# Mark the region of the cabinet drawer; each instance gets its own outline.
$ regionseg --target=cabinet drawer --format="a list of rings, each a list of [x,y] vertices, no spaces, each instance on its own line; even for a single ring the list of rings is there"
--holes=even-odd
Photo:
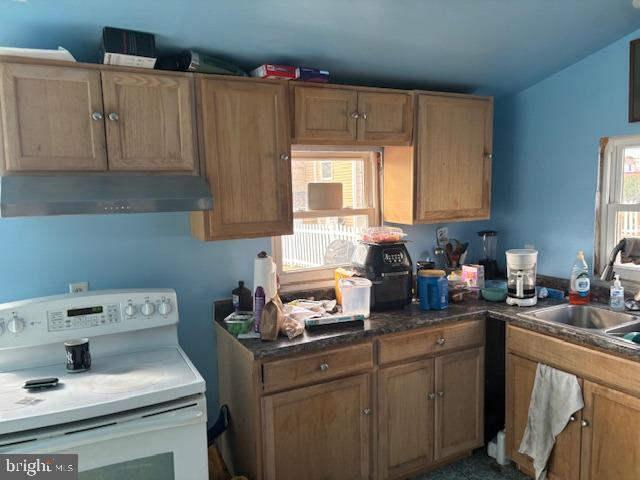
[[[412,358],[435,354],[473,346],[479,346],[484,344],[484,320],[478,320],[437,327],[428,328],[420,331],[391,336],[379,340],[378,360],[381,365]]]
[[[371,369],[372,365],[372,346],[370,342],[362,344],[320,352],[295,358],[289,358],[270,362],[263,364],[263,390],[270,391],[305,384],[323,381],[348,374]]]

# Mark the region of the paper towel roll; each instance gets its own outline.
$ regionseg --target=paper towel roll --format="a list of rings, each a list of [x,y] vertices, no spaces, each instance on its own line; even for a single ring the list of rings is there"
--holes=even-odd
[[[265,292],[265,296],[267,302],[277,294],[277,287],[276,266],[271,256],[270,256],[265,252],[260,252],[255,259],[254,264],[254,270],[253,295],[258,286],[262,286]]]

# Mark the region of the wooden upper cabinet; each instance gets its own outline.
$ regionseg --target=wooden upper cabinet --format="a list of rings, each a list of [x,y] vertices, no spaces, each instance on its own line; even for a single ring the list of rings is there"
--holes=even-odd
[[[357,117],[358,99],[356,90],[332,88],[293,86],[294,106],[294,132],[295,142],[301,144],[327,143],[336,142],[340,143],[355,142],[357,133]]]
[[[379,89],[372,89],[352,87],[338,88],[331,86],[305,86],[295,85],[291,87],[294,106],[294,144],[363,145],[381,146],[388,145],[405,145],[411,143],[413,126],[413,93],[394,90],[386,91]]]
[[[585,406],[583,413],[582,446],[581,480],[618,479],[640,479],[640,399],[591,382],[585,381],[583,391]]]
[[[483,99],[420,95],[418,102],[418,128],[416,181],[416,220],[423,222],[437,222],[445,220],[483,219],[489,217],[491,180],[492,126],[492,102]]]
[[[484,442],[484,348],[482,347],[435,357],[436,394],[435,403],[435,459],[439,460],[480,447]]]
[[[413,95],[406,93],[358,92],[358,124],[357,133],[358,139],[380,145],[401,144],[411,143],[413,128]]]
[[[342,379],[262,397],[263,475],[264,480],[310,480],[343,479],[357,480],[370,478],[372,410],[370,374],[363,374]]]
[[[507,354],[507,393],[506,416],[506,443],[507,455],[519,464],[524,471],[529,474],[533,474],[533,466],[532,459],[518,451],[527,423],[529,407],[538,363],[512,354]],[[580,480],[581,428],[580,423],[582,419],[581,412],[577,412],[557,439],[548,464],[547,479],[552,480]]]
[[[105,143],[104,123],[102,118],[103,106],[99,71],[86,69],[39,65],[5,63],[0,65],[1,78],[0,99],[1,114],[0,158],[3,162],[2,169],[8,172],[85,171],[105,170],[107,162]]]
[[[386,147],[384,154],[384,217],[386,221],[404,224],[486,219],[490,217],[490,206],[493,108],[491,98],[457,95],[419,94],[414,140],[414,145],[406,147]]]
[[[106,132],[109,157],[109,171],[160,171],[192,173],[197,171],[196,156],[196,137],[194,117],[194,103],[192,79],[188,76],[108,71],[102,71],[102,81],[105,110]]]
[[[409,474],[422,470],[432,463],[434,456],[434,410],[435,398],[434,359],[428,359],[401,365],[379,369],[378,398],[379,405],[378,424],[378,460],[381,479],[405,478]]]
[[[208,212],[196,212],[192,214],[192,233],[200,239],[209,240],[292,234],[293,225],[290,148],[288,88],[284,83],[246,80],[224,80],[201,77],[198,79],[199,111],[202,150],[206,175],[214,200],[213,210]]]

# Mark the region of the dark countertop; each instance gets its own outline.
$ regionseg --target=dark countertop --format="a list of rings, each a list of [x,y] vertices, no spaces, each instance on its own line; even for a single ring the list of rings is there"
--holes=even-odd
[[[580,329],[574,327],[527,318],[521,314],[541,308],[557,305],[564,302],[549,299],[539,300],[535,307],[520,307],[510,306],[503,302],[490,302],[483,300],[468,300],[463,302],[450,304],[448,309],[440,311],[422,311],[415,302],[403,309],[384,312],[372,312],[370,318],[366,320],[363,328],[353,328],[315,333],[310,333],[305,330],[304,334],[290,340],[282,335],[275,341],[262,341],[258,339],[249,339],[237,340],[257,359],[274,358],[299,353],[312,351],[349,343],[370,337],[386,334],[406,331],[445,323],[489,317],[504,321],[516,326],[562,339],[578,345],[582,345],[635,360],[640,362],[640,346],[632,343],[597,332]],[[222,324],[223,315],[216,315],[218,323]]]

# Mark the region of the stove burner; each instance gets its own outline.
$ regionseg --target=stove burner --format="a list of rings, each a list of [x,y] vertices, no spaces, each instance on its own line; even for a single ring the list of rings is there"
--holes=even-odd
[[[97,393],[113,394],[117,393],[134,392],[146,389],[161,382],[166,378],[166,374],[158,369],[158,365],[142,365],[140,366],[123,366],[94,371],[88,384],[90,390]]]

